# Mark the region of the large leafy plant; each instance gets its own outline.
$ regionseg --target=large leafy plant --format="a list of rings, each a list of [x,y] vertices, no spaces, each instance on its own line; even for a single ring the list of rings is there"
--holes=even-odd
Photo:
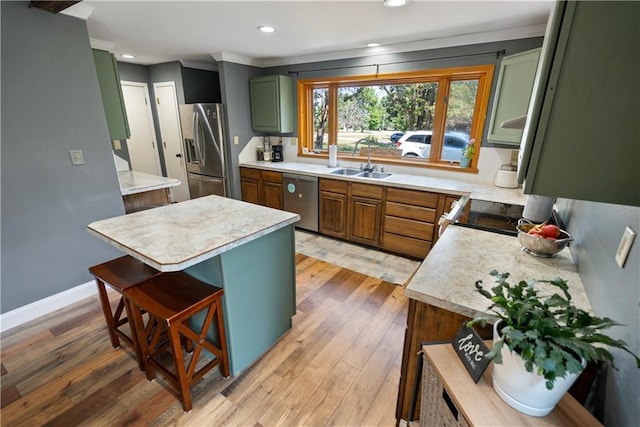
[[[546,388],[552,389],[556,378],[563,377],[569,373],[578,373],[583,369],[582,360],[588,362],[609,361],[615,369],[613,357],[605,346],[619,348],[632,355],[640,369],[640,359],[631,352],[624,341],[613,339],[601,333],[601,330],[620,324],[609,318],[596,317],[573,305],[566,281],[562,279],[520,281],[517,285],[511,285],[506,281],[510,273],[499,273],[494,270],[490,274],[495,277],[497,285],[490,292],[483,287],[481,279],[475,283],[476,290],[493,302],[489,308],[490,314],[477,317],[469,322],[469,326],[477,322],[484,326],[489,322],[503,321],[498,340],[487,357],[493,359],[495,363],[502,363],[501,352],[504,345],[521,356],[528,372],[535,371],[546,379]],[[558,288],[560,292],[541,296],[535,284],[546,283]]]

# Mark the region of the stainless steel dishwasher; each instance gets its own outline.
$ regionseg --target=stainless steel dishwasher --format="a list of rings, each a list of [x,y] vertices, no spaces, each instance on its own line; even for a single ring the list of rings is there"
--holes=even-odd
[[[283,175],[284,183],[284,210],[290,212],[299,214],[302,219],[294,225],[297,227],[316,232],[318,231],[318,178],[314,176],[299,175],[284,173]]]

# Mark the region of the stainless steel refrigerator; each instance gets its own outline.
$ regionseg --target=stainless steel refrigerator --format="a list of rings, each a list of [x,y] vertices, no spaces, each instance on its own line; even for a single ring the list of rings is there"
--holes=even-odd
[[[208,195],[215,195],[228,196],[229,190],[227,163],[229,159],[229,152],[223,128],[224,118],[223,104],[208,103],[180,104],[180,113],[189,191],[192,199]]]

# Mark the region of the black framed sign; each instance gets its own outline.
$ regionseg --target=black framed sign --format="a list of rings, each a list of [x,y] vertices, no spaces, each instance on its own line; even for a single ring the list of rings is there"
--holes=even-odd
[[[476,384],[491,361],[484,356],[489,353],[489,349],[482,339],[474,329],[467,326],[465,321],[452,342],[455,351],[463,363],[463,364]]]

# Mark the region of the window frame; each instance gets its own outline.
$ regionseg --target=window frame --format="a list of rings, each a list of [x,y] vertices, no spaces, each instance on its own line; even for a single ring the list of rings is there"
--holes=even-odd
[[[435,109],[435,117],[431,139],[431,150],[429,159],[398,158],[392,157],[370,156],[377,163],[394,164],[417,167],[447,169],[465,172],[477,173],[477,164],[487,113],[493,80],[494,66],[489,64],[458,67],[369,75],[340,76],[334,77],[298,79],[297,84],[298,110],[298,157],[328,157],[328,150],[322,150],[318,153],[310,154],[313,150],[314,133],[313,122],[313,90],[319,88],[328,88],[328,145],[337,144],[338,126],[338,88],[344,86],[363,86],[397,84],[425,83],[434,82],[439,83]],[[477,148],[469,168],[460,168],[458,163],[439,159],[444,148],[444,132],[446,121],[446,102],[449,96],[451,82],[478,79],[478,85],[470,135],[476,142]],[[346,160],[359,161],[366,159],[366,155],[338,155]]]

